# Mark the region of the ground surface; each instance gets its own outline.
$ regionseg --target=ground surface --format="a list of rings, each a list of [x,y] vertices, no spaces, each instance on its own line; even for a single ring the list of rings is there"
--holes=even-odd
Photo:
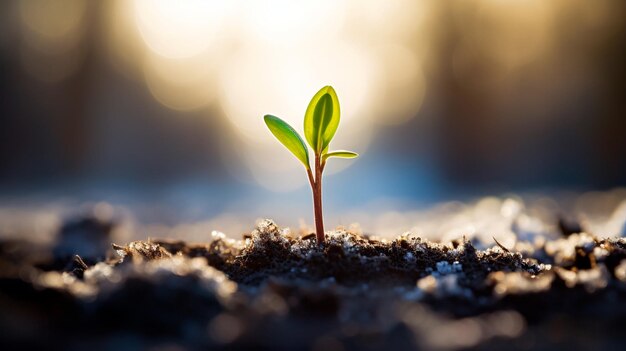
[[[575,220],[556,218],[550,230],[534,230],[521,211],[510,224],[516,239],[506,245],[494,239],[484,241],[472,234],[436,244],[409,232],[389,240],[343,230],[328,232],[326,245],[317,246],[313,235],[298,236],[268,220],[261,221],[255,230],[236,241],[216,232],[200,244],[165,238],[112,244],[111,234],[116,224],[91,215],[65,221],[53,242],[39,242],[16,238],[2,238],[0,251],[0,349],[22,348],[79,350],[170,349],[249,349],[315,350],[494,349],[619,349],[626,339],[622,326],[626,324],[626,239],[619,236],[607,238],[591,232]],[[609,220],[622,220],[620,212]]]

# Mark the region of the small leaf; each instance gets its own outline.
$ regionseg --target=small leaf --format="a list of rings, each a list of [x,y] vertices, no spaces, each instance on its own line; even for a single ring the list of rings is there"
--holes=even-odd
[[[359,157],[357,153],[345,150],[338,150],[323,155],[322,157],[323,161],[324,161],[331,157],[346,158],[354,158]]]
[[[264,121],[274,136],[289,150],[302,162],[307,169],[310,169],[308,151],[305,143],[300,136],[288,123],[277,117],[270,115],[264,115]]]
[[[340,120],[340,105],[335,90],[330,86],[325,86],[316,93],[309,104],[306,111],[304,122],[304,130],[305,136],[309,144],[318,155],[323,153],[321,152],[328,147],[338,127]]]

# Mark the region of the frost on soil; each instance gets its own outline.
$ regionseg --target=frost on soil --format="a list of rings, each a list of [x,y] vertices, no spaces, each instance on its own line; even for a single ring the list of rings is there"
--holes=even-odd
[[[589,219],[584,226],[559,219],[551,226],[513,201],[501,201],[505,226],[474,222],[473,227],[500,228],[516,235],[512,241],[494,231],[490,245],[484,233],[434,242],[409,232],[387,240],[342,229],[328,232],[326,245],[318,246],[313,235],[298,236],[268,220],[261,221],[255,230],[236,241],[218,232],[211,233],[206,243],[191,243],[174,239],[139,240],[123,244],[111,237],[112,223],[100,223],[98,218],[84,218],[61,227],[56,246],[16,239],[0,240],[0,309],[0,326],[5,332],[1,342],[10,346],[44,347],[42,340],[23,336],[46,334],[62,348],[95,348],[104,349],[145,348],[175,345],[193,349],[214,348],[244,349],[255,346],[286,350],[295,348],[390,349],[456,349],[472,347],[526,349],[528,340],[556,345],[544,329],[563,325],[575,341],[571,348],[610,347],[624,342],[617,327],[626,317],[626,238],[595,235],[589,228],[620,228],[626,214],[619,205],[606,224]],[[607,337],[600,340],[592,339],[590,325],[600,325]],[[88,231],[91,239],[74,246],[73,241]],[[473,211],[489,217],[479,203]]]

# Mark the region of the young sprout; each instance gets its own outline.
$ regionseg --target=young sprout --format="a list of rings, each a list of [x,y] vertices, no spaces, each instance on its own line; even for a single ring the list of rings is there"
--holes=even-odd
[[[307,173],[313,196],[314,212],[316,227],[316,235],[318,244],[323,244],[325,239],[324,232],[322,205],[322,174],[327,160],[332,157],[347,158],[353,158],[359,156],[355,152],[340,150],[329,152],[329,145],[338,127],[340,119],[340,111],[339,102],[334,89],[330,86],[325,86],[316,93],[307,107],[304,119],[304,132],[306,139],[313,151],[315,156],[312,170],[310,164],[308,148],[302,138],[289,124],[279,118],[272,115],[265,115],[264,120],[269,129],[276,138],[303,163]]]

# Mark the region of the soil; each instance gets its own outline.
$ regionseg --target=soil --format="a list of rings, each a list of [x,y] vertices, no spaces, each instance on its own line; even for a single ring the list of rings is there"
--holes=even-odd
[[[115,225],[87,216],[64,224],[54,245],[46,245],[24,240],[2,239],[0,246],[0,349],[122,350],[127,349],[241,349],[308,350],[511,349],[618,349],[626,340],[622,327],[626,321],[626,238],[601,239],[561,220],[554,226],[562,229],[559,238],[518,244],[508,248],[494,240],[492,248],[478,249],[473,241],[462,239],[444,243],[430,242],[409,233],[388,241],[343,230],[328,232],[326,244],[317,246],[314,235],[296,236],[267,220],[237,241],[216,233],[208,243],[191,243],[175,240],[134,241],[127,244],[111,243],[110,234]]]

